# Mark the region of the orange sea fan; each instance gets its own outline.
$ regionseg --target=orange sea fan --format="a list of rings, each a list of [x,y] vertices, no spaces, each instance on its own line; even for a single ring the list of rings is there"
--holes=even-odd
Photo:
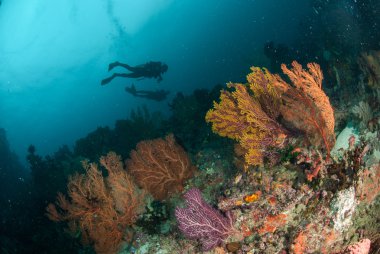
[[[54,221],[67,221],[70,229],[74,232],[80,230],[83,242],[94,246],[96,253],[116,253],[120,246],[126,237],[126,229],[136,221],[138,215],[144,211],[144,192],[140,191],[126,172],[123,167],[120,156],[110,151],[106,156],[100,158],[101,165],[108,171],[108,176],[104,177],[99,167],[96,163],[89,163],[83,160],[83,166],[86,171],[86,174],[76,174],[69,178],[68,187],[68,195],[70,199],[59,193],[56,204],[49,204],[47,208],[47,216]]]
[[[280,108],[280,112],[285,121],[289,123],[296,128],[304,132],[308,138],[311,144],[317,147],[324,146],[328,155],[335,142],[334,127],[334,115],[332,107],[327,96],[323,91],[321,87],[322,85],[323,75],[318,64],[312,63],[307,64],[309,70],[304,70],[301,65],[294,61],[292,64],[292,69],[288,69],[284,63],[281,67],[284,73],[288,76],[293,85],[281,86],[283,103]]]
[[[136,149],[131,152],[130,157],[126,162],[128,170],[134,178],[139,186],[151,193],[155,199],[162,200],[168,197],[172,194],[182,191],[184,186],[184,182],[192,176],[196,170],[196,167],[192,165],[190,159],[183,148],[175,141],[174,136],[171,134],[164,139],[159,139],[142,141],[137,144]]]

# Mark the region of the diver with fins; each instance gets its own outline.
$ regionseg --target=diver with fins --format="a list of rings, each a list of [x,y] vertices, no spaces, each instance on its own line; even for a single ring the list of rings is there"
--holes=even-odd
[[[106,78],[101,81],[101,85],[105,85],[109,83],[115,78],[117,77],[132,78],[144,79],[145,78],[153,78],[157,79],[157,82],[161,82],[163,80],[162,75],[163,74],[168,70],[168,66],[164,63],[151,61],[144,64],[139,65],[135,66],[131,66],[127,64],[116,61],[117,62],[110,63],[108,69],[108,71],[110,71],[116,67],[122,67],[130,71],[130,73],[113,73],[110,77]]]
[[[130,87],[126,87],[125,90],[129,93],[136,97],[139,97],[157,101],[161,101],[165,100],[167,96],[170,92],[166,90],[161,90],[163,89],[153,91],[145,90],[136,90],[136,89],[133,83]]]

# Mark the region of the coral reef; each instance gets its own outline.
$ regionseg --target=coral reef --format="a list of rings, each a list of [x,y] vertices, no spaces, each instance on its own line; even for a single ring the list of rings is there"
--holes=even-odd
[[[261,60],[254,41],[239,43],[239,48],[224,56],[218,55],[217,65],[204,70],[206,77],[187,77],[189,87],[194,82],[201,87],[210,86],[201,81],[217,77],[213,83],[226,76],[216,72],[220,67],[227,68],[226,56],[247,58],[254,44],[255,58],[247,59],[250,63],[269,64],[270,70],[253,66],[243,83],[228,83],[226,87],[218,85],[211,89],[197,89],[191,94],[178,93],[169,104],[171,114],[167,118],[156,112],[151,114],[145,106],[132,111],[128,118],[116,121],[114,127],[99,127],[75,142],[75,147],[63,146],[54,153],[44,156],[39,155],[33,145],[29,146],[27,157],[31,173],[25,171],[10,148],[4,130],[0,128],[0,253],[95,253],[182,254],[259,254],[285,253],[380,254],[380,28],[380,0],[310,0],[310,9],[303,9],[298,37],[283,38],[291,44],[286,45],[273,41],[266,42]],[[242,76],[236,61],[226,74],[233,78]],[[205,55],[203,63],[212,60]],[[101,161],[97,165],[88,161]],[[253,20],[257,25],[263,21]],[[127,159],[123,165],[121,157]]]
[[[248,164],[247,157],[249,150],[244,142],[244,134],[258,135],[248,141],[252,148],[267,152],[275,143],[266,147],[257,140],[276,136],[269,131],[274,130],[286,135],[286,141],[282,142],[283,148],[276,151],[282,156],[275,164],[261,159],[260,163],[251,163],[260,167],[245,167],[245,172],[237,174],[235,178],[226,180],[224,195],[218,201],[218,207],[222,212],[234,214],[234,226],[245,239],[236,241],[228,240],[220,241],[218,248],[214,248],[214,253],[222,253],[233,250],[234,253],[340,253],[345,250],[355,253],[356,249],[347,246],[364,238],[358,235],[359,229],[366,228],[366,237],[371,238],[376,242],[378,238],[375,233],[380,229],[373,223],[364,226],[356,221],[364,208],[376,212],[373,206],[379,199],[378,164],[372,165],[366,159],[371,152],[372,142],[364,141],[362,137],[358,140],[353,136],[347,137],[345,148],[336,148],[333,155],[329,155],[335,143],[333,110],[328,98],[321,89],[322,74],[317,64],[308,64],[308,70],[303,70],[299,64],[294,61],[292,70],[282,65],[283,71],[291,82],[291,86],[277,75],[270,74],[266,69],[252,68],[252,72],[247,78],[248,84],[228,84],[233,91],[222,91],[220,101],[214,104],[214,108],[207,113],[206,120],[212,123],[213,130],[223,136],[237,140]],[[367,249],[369,248],[368,242],[364,241]],[[269,128],[274,123],[275,128]]]
[[[237,253],[268,253],[375,253],[380,245],[379,227],[380,191],[380,167],[378,155],[378,129],[375,123],[369,133],[370,122],[379,115],[375,97],[368,96],[350,111],[362,115],[359,107],[373,113],[357,132],[360,121],[352,121],[340,134],[335,142],[334,114],[329,98],[321,89],[323,76],[318,64],[309,64],[307,70],[294,61],[291,67],[281,66],[284,76],[273,74],[264,68],[252,67],[246,84],[229,83],[212,109],[206,113],[206,103],[199,98],[212,96],[209,92],[201,91],[191,96],[178,96],[172,105],[179,126],[167,128],[180,134],[180,139],[175,139],[173,134],[157,139],[144,139],[138,136],[128,137],[128,128],[137,133],[139,126],[146,125],[143,131],[147,137],[161,136],[168,123],[155,127],[149,114],[137,113],[132,120],[119,121],[114,129],[100,128],[77,144],[73,154],[66,146],[53,156],[44,158],[36,154],[34,147],[30,148],[28,159],[37,180],[50,181],[50,186],[36,181],[39,190],[48,189],[45,199],[52,200],[52,192],[66,191],[63,183],[66,177],[76,171],[69,179],[67,195],[59,194],[55,205],[51,204],[47,207],[47,215],[52,221],[67,222],[73,241],[60,236],[59,242],[67,241],[72,244],[67,249],[101,253]],[[78,161],[88,155],[93,159],[113,147],[124,154],[136,144],[124,166],[119,156],[112,152],[100,158],[100,165],[84,161],[82,169],[78,169]],[[200,124],[200,115],[194,123],[185,118],[192,117],[202,111],[215,133],[230,139],[224,139],[204,130],[206,123]],[[56,232],[63,232],[64,223],[49,226]],[[341,114],[342,122],[348,123],[352,114]],[[50,168],[57,179],[46,173]],[[83,247],[78,247],[78,238],[82,239]],[[189,125],[187,129],[181,131],[182,125]],[[192,108],[186,115],[186,107]],[[194,131],[199,124],[201,130]]]

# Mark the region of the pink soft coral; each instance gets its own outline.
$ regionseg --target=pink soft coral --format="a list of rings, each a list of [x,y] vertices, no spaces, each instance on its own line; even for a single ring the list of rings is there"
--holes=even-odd
[[[348,254],[368,254],[370,249],[370,243],[371,243],[369,239],[362,239],[362,240],[358,242],[355,244],[349,246],[345,252],[343,252],[341,253]]]

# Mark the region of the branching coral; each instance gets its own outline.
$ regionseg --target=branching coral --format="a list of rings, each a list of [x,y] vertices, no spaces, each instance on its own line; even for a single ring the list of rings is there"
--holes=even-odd
[[[118,249],[124,238],[127,227],[135,222],[139,214],[143,212],[144,202],[144,193],[139,190],[133,182],[131,177],[125,171],[120,157],[111,151],[107,156],[101,158],[100,163],[108,171],[108,177],[103,177],[102,172],[98,169],[98,165],[94,163],[83,162],[83,166],[86,170],[86,174],[77,174],[71,177],[68,184],[68,192],[69,200],[62,194],[58,194],[57,202],[58,210],[55,205],[51,204],[47,207],[47,216],[54,221],[68,221],[70,229],[75,232],[76,230],[80,229],[83,241],[94,245],[96,253],[115,253]]]
[[[276,119],[279,115],[279,108],[281,100],[281,94],[279,88],[287,86],[286,84],[278,75],[274,75],[269,72],[266,68],[251,67],[251,73],[247,75],[247,79],[250,88],[260,104],[263,109],[268,115],[272,119]]]
[[[251,82],[249,86],[242,84],[228,84],[228,87],[236,89],[232,92],[226,91],[222,91],[219,103],[214,102],[214,109],[209,110],[206,115],[206,121],[211,122],[213,131],[222,136],[228,137],[237,140],[246,151],[245,159],[248,164],[255,165],[262,164],[265,149],[270,146],[275,145],[278,140],[285,135],[285,130],[277,123],[275,118],[277,113],[274,106],[279,104],[275,89],[269,81],[273,78],[267,71],[256,68],[252,68],[253,73],[246,78]]]
[[[222,91],[219,103],[214,102],[214,108],[208,111],[206,115],[206,121],[211,122],[213,131],[220,135],[234,139],[246,150],[245,160],[248,165],[257,165],[262,164],[264,155],[272,147],[281,147],[289,133],[293,130],[304,133],[309,143],[316,147],[324,147],[328,155],[335,141],[334,132],[334,119],[333,110],[328,98],[321,88],[323,76],[319,66],[314,63],[308,64],[308,70],[303,70],[300,64],[293,62],[292,69],[288,69],[284,64],[281,68],[293,84],[288,84],[278,75],[271,74],[268,70],[255,67],[251,68],[252,72],[247,76],[248,84],[228,84],[234,91]],[[281,125],[278,120],[281,117],[287,125]]]
[[[137,144],[136,150],[133,150],[130,155],[131,158],[126,161],[127,168],[140,186],[151,193],[155,199],[162,200],[174,193],[182,191],[185,180],[191,177],[197,168],[192,165],[190,160],[184,149],[176,143],[173,135],[169,135],[164,139],[159,139],[143,141]]]
[[[322,85],[323,75],[318,64],[312,63],[307,64],[309,70],[303,70],[301,65],[294,61],[292,64],[293,69],[288,69],[284,63],[281,67],[284,73],[288,76],[292,83],[292,85],[287,85],[282,94],[283,103],[280,108],[281,115],[283,116],[286,121],[305,133],[311,144],[317,147],[323,146],[326,149],[328,156],[335,142],[334,126],[335,124],[333,110],[328,98],[322,89]]]
[[[193,188],[188,191],[184,197],[185,197],[187,208],[176,207],[175,214],[179,224],[179,228],[188,238],[201,241],[202,245],[203,251],[208,251],[221,244],[229,236],[233,234],[238,233],[236,229],[234,229],[231,215],[228,211],[227,217],[223,216],[221,212],[215,209],[204,200],[199,189]]]

